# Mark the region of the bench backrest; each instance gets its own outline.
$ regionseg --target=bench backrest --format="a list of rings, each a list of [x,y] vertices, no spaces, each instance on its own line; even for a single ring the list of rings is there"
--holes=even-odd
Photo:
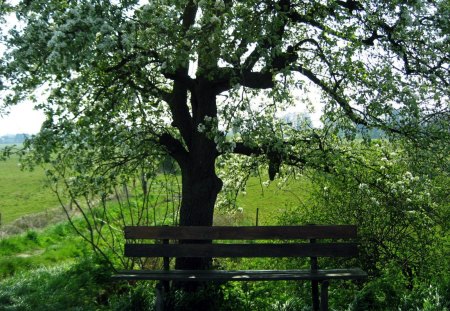
[[[305,226],[253,226],[237,227],[225,226],[203,227],[195,226],[181,227],[158,226],[154,227],[144,226],[133,226],[125,227],[125,237],[127,241],[125,245],[125,256],[130,257],[197,257],[201,258],[214,257],[353,257],[357,256],[357,244],[353,242],[342,242],[342,240],[350,240],[357,238],[357,230],[355,225],[335,225],[329,226],[307,225]],[[163,242],[149,244],[142,241],[149,239]],[[340,241],[318,243],[319,239],[336,240]],[[308,240],[309,243],[301,242],[297,240]]]

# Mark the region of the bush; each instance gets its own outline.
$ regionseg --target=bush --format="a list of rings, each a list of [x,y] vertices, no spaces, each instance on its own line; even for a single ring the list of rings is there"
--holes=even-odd
[[[360,253],[359,259],[354,264],[368,271],[371,281],[367,282],[361,292],[353,291],[357,296],[351,305],[352,310],[445,310],[448,306],[448,285],[443,281],[450,273],[450,263],[449,222],[448,195],[441,190],[448,187],[449,177],[445,171],[438,172],[426,167],[425,158],[418,162],[411,162],[411,155],[391,142],[377,141],[367,144],[343,141],[341,147],[341,152],[332,161],[329,169],[333,174],[316,171],[309,172],[314,185],[314,189],[311,200],[294,210],[286,212],[279,220],[284,224],[314,223],[323,224],[354,224],[358,226]],[[348,304],[345,300],[335,301],[333,307],[345,309]]]
[[[155,310],[154,282],[140,282],[133,285],[122,285],[117,292],[109,298],[109,310],[121,311],[124,310],[143,310],[141,311],[150,310]]]
[[[421,283],[417,284],[412,290],[407,289],[401,282],[402,278],[401,274],[397,274],[390,272],[386,272],[383,276],[369,282],[365,286],[358,294],[352,304],[350,310],[355,311],[376,310],[385,311],[393,310],[410,311],[446,311],[450,310],[450,284],[447,280],[435,285],[428,285]]]
[[[424,284],[419,284],[411,291],[404,293],[401,299],[400,305],[399,309],[407,311],[414,311],[418,310],[427,311],[450,311],[450,279],[448,276],[447,279],[444,279],[436,284],[432,284],[428,285]]]

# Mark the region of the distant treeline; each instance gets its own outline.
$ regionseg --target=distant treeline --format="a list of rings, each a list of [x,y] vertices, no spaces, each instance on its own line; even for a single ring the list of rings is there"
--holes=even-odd
[[[8,135],[0,136],[0,144],[20,144],[24,142],[25,140],[29,135],[25,134],[11,134],[13,135]]]

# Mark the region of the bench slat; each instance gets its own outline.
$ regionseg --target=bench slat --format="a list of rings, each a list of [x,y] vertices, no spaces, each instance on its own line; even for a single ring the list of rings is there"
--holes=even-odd
[[[125,236],[126,239],[147,239],[194,240],[230,240],[283,239],[325,239],[329,238],[338,239],[349,239],[357,237],[357,227],[353,225],[308,225],[304,226],[250,226],[244,227],[222,226],[207,227],[193,226],[182,226],[178,227],[160,226],[151,227],[149,226],[128,226],[124,228]]]
[[[172,244],[168,245],[158,244],[125,244],[125,256],[130,257],[196,257],[200,258],[209,257],[305,257],[351,257],[356,256],[358,251],[356,243],[341,243],[337,244],[331,243],[290,243],[286,244]]]
[[[164,271],[142,270],[121,271],[112,277],[116,279],[137,280],[162,280],[167,281],[171,280],[186,281],[210,281],[214,280],[221,281],[236,281],[291,280],[309,280],[318,281],[338,279],[343,280],[367,279],[367,273],[357,267],[351,269],[337,269],[312,271],[308,270],[244,270],[240,271],[220,270],[176,270]]]

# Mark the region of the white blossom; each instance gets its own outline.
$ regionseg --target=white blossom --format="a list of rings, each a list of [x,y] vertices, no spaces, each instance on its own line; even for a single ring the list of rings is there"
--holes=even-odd
[[[412,180],[413,178],[413,176],[411,172],[407,171],[404,175],[404,178],[407,179]]]
[[[360,183],[358,187],[360,190],[363,190],[368,188],[368,185],[364,183]]]
[[[220,19],[215,15],[212,15],[210,19],[210,23],[212,24],[216,24],[220,23]]]
[[[197,127],[198,132],[201,133],[205,132],[206,128],[205,125],[200,123]]]

